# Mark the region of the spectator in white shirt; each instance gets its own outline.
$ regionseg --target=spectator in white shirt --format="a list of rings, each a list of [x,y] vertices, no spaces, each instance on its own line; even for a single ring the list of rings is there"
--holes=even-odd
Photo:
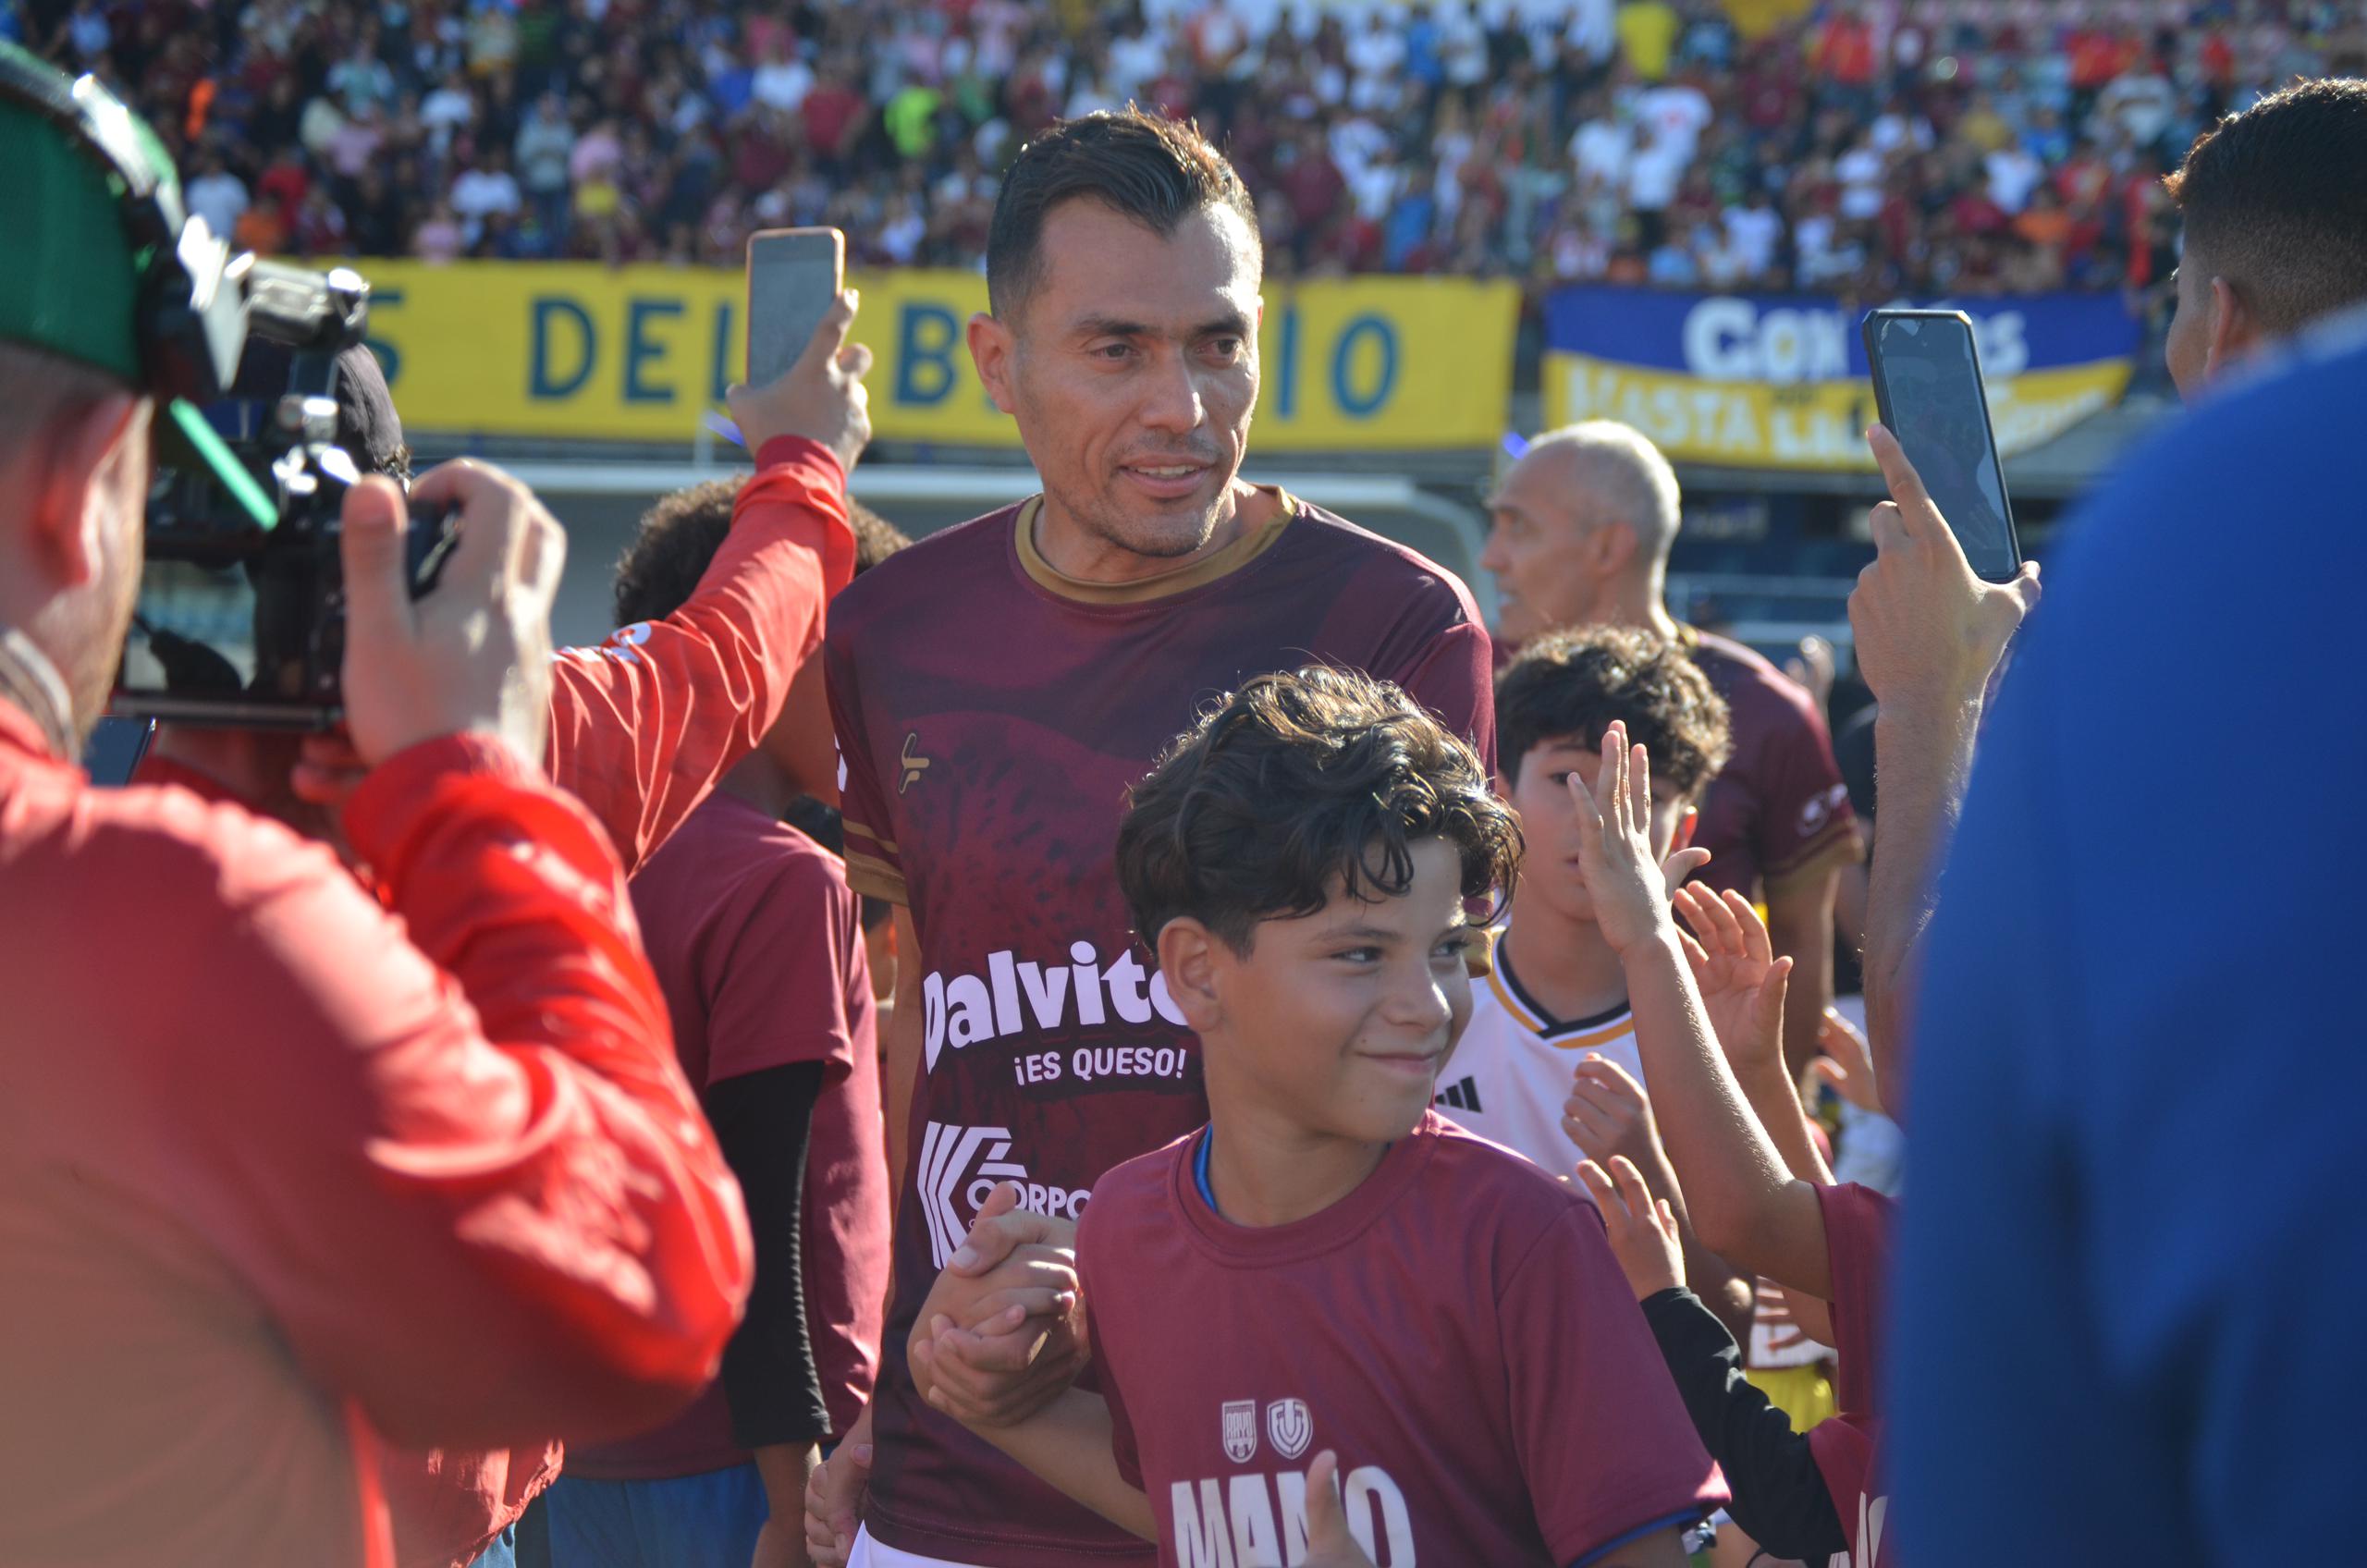
[[[455,182],[450,203],[460,218],[466,244],[473,248],[483,234],[484,218],[495,212],[513,216],[522,208],[521,191],[508,166],[507,153],[497,146],[482,151],[475,165],[461,173]]]
[[[430,150],[438,161],[447,155],[457,132],[472,123],[475,114],[475,103],[464,74],[455,70],[423,98],[418,115],[427,132]]]
[[[2019,144],[2010,144],[1985,155],[1984,165],[1991,200],[2009,215],[2019,214],[2028,203],[2032,190],[2046,177],[2043,165]]]
[[[1773,265],[1784,231],[1784,220],[1764,187],[1754,187],[1748,192],[1742,204],[1729,206],[1723,214],[1726,235],[1746,278],[1754,280],[1764,276]]]
[[[1871,144],[1870,137],[1862,136],[1834,162],[1834,174],[1842,184],[1841,214],[1846,220],[1863,222],[1876,217],[1883,203],[1884,158]]]
[[[1648,250],[1657,247],[1665,229],[1665,213],[1676,195],[1690,160],[1691,149],[1680,141],[1665,140],[1654,132],[1637,148],[1628,169],[1627,190],[1630,203],[1638,217],[1643,242]]]
[[[1634,104],[1636,117],[1656,136],[1682,148],[1688,163],[1697,148],[1700,132],[1710,125],[1714,116],[1710,100],[1699,87],[1687,80],[1673,79],[1638,94]]]
[[[238,220],[251,206],[251,195],[245,184],[227,169],[220,154],[209,152],[201,158],[198,173],[184,189],[184,200],[189,211],[202,218],[215,236],[227,239]]]
[[[1615,187],[1624,187],[1636,152],[1633,127],[1603,111],[1608,107],[1599,96],[1594,102],[1598,113],[1583,121],[1571,138],[1570,152],[1576,169],[1582,179],[1591,178]]]
[[[756,101],[785,113],[797,111],[815,84],[814,72],[803,61],[775,44],[770,51],[771,56],[755,69],[751,85],[751,94]]]

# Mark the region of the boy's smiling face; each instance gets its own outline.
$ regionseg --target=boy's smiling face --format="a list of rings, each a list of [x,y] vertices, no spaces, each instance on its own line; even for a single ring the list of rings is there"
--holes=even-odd
[[[1465,917],[1460,854],[1446,839],[1426,839],[1411,845],[1412,882],[1403,895],[1367,902],[1335,889],[1328,905],[1313,915],[1260,921],[1245,955],[1198,931],[1175,934],[1190,951],[1160,955],[1197,970],[1176,993],[1206,1044],[1212,1100],[1224,1099],[1227,1113],[1274,1117],[1297,1132],[1371,1142],[1402,1138],[1431,1104],[1436,1078],[1469,1017],[1472,1001],[1466,950],[1476,938]]]
[[[1573,773],[1591,790],[1601,766],[1600,745],[1583,745],[1565,736],[1536,745],[1519,761],[1519,774],[1504,795],[1518,815],[1527,849],[1521,874],[1521,890],[1568,921],[1592,920],[1592,905],[1578,862],[1577,804],[1569,786]],[[1657,863],[1687,844],[1694,829],[1694,804],[1656,775],[1651,783],[1650,848]]]

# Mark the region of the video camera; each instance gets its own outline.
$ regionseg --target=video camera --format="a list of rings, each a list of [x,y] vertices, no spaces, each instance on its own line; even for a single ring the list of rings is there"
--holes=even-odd
[[[281,345],[291,352],[287,387],[257,418],[255,406],[228,401],[208,408],[206,428],[191,432],[158,424],[156,471],[145,519],[146,562],[111,710],[116,715],[225,728],[329,729],[340,719],[345,603],[339,545],[343,497],[361,477],[350,456],[337,445],[338,358],[365,338],[369,285],[343,267],[325,274],[241,255],[231,262],[224,285],[242,291],[246,339]],[[412,509],[407,537],[412,597],[431,590],[456,538],[447,510]],[[226,444],[237,463],[203,462],[184,443],[211,439]]]

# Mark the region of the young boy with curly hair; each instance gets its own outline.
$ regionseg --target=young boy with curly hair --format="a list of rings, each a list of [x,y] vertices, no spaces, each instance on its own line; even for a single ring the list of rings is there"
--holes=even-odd
[[[1519,864],[1519,832],[1476,754],[1393,686],[1342,670],[1314,668],[1256,679],[1211,708],[1137,789],[1119,837],[1117,868],[1137,930],[1202,1045],[1209,1125],[1102,1177],[1079,1225],[1078,1262],[1099,1392],[1072,1388],[1030,1418],[980,1431],[1057,1487],[1159,1543],[1166,1567],[1298,1563],[1307,1551],[1310,1455],[1334,1453],[1349,1531],[1372,1562],[1674,1568],[1683,1528],[1720,1504],[1725,1490],[1686,1418],[1591,1206],[1573,1185],[1437,1116],[1430,1099],[1471,1014],[1469,903],[1507,887]]]

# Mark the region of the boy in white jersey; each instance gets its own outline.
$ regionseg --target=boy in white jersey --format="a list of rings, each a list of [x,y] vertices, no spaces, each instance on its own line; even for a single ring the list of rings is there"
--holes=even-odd
[[[1474,988],[1474,1011],[1458,1049],[1443,1070],[1435,1104],[1442,1115],[1559,1174],[1581,1159],[1626,1155],[1665,1195],[1681,1204],[1653,1137],[1621,961],[1597,927],[1578,854],[1577,810],[1569,778],[1592,779],[1604,731],[1617,721],[1651,756],[1651,845],[1674,888],[1708,858],[1687,845],[1697,817],[1696,803],[1729,754],[1727,706],[1682,647],[1640,630],[1601,627],[1534,640],[1497,680],[1498,792],[1517,811],[1527,848],[1507,915],[1494,933],[1493,974]],[[1703,1299],[1748,1314],[1740,1303],[1722,1300],[1731,1271],[1694,1248],[1686,1262],[1712,1282]]]

